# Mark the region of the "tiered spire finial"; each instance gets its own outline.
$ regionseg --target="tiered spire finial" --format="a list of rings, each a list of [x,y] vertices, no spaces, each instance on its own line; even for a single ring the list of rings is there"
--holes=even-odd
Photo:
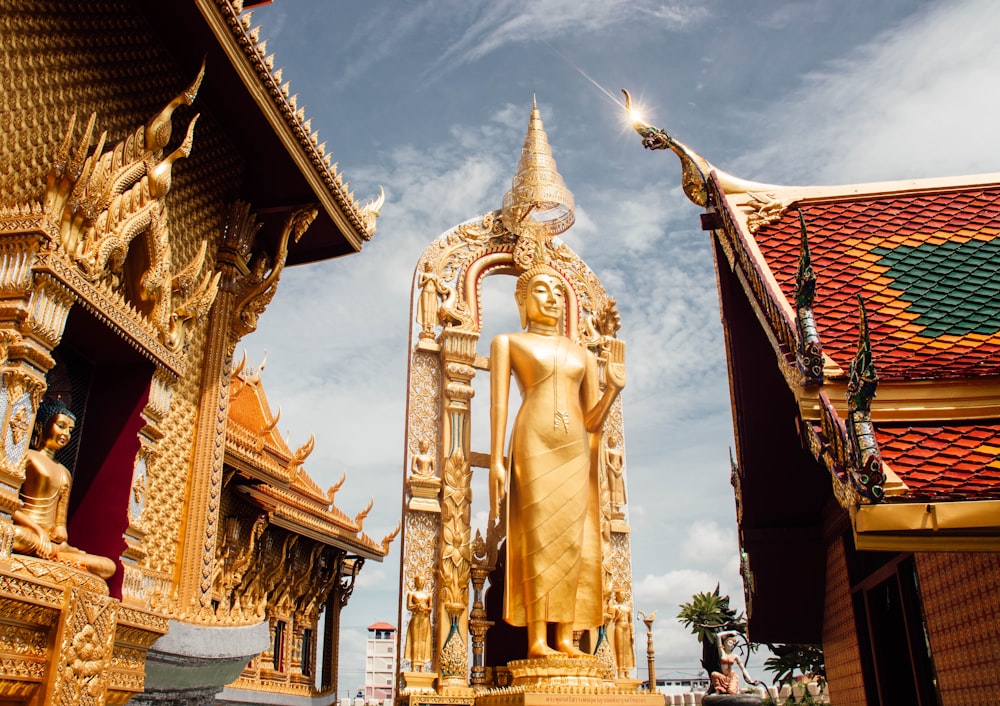
[[[534,237],[540,241],[551,238],[564,232],[572,226],[575,220],[573,195],[567,188],[557,170],[537,106],[534,99],[517,173],[513,178],[511,188],[503,197],[502,220],[507,229],[518,235]]]

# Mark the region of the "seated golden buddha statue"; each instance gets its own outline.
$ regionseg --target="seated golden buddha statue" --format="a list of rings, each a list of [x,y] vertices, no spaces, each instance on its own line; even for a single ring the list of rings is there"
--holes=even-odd
[[[76,422],[75,417],[61,400],[46,399],[41,403],[37,414],[32,448],[26,452],[25,478],[19,494],[21,507],[12,514],[15,532],[13,547],[15,552],[61,562],[82,568],[104,579],[110,578],[116,571],[116,563],[108,558],[89,554],[68,544],[67,515],[72,478],[67,468],[56,460],[55,454],[69,442]]]

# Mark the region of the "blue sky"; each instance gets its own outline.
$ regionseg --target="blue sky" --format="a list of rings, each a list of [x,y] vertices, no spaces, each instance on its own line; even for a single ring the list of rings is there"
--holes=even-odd
[[[732,434],[729,392],[711,251],[695,207],[680,193],[680,167],[672,154],[645,152],[616,105],[579,71],[617,96],[624,86],[643,104],[645,117],[735,176],[780,184],[836,184],[992,172],[1000,165],[996,118],[1000,104],[1000,4],[986,0],[927,2],[896,0],[725,1],[523,0],[400,2],[337,0],[280,0],[253,12],[269,51],[360,199],[387,191],[377,234],[360,255],[287,270],[258,331],[243,342],[252,362],[268,357],[264,380],[272,405],[283,407],[282,423],[294,449],[315,432],[318,441],[306,469],[324,487],[349,474],[336,502],[351,515],[376,498],[364,529],[378,540],[399,523],[402,488],[408,322],[413,269],[424,246],[455,224],[499,207],[516,168],[534,94],[561,174],[577,200],[577,223],[562,239],[584,258],[619,303],[628,350],[628,386],[623,395],[636,609],[659,612],[655,632],[658,668],[697,667],[700,647],[673,619],[679,603],[717,583],[742,606],[729,461]],[[378,620],[397,621],[398,546],[382,565],[367,565],[343,617],[340,691],[362,684],[365,626]],[[503,285],[490,295],[501,309],[514,305]],[[485,492],[475,497],[477,516],[484,520]]]

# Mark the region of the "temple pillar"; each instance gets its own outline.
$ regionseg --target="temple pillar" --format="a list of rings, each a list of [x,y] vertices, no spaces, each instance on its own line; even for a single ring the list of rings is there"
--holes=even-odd
[[[208,330],[222,330],[228,334],[208,337],[202,363],[202,379],[189,486],[188,511],[183,540],[180,544],[181,558],[181,575],[179,585],[179,610],[187,619],[212,618],[211,600],[212,578],[216,564],[219,502],[221,498],[226,426],[229,408],[229,379],[235,347],[243,337],[256,329],[257,320],[274,295],[288,252],[289,240],[294,236],[296,243],[317,215],[316,209],[309,207],[293,212],[287,219],[276,251],[272,256],[258,251],[251,261],[251,250],[258,227],[247,203],[237,201],[230,207],[217,256],[217,269],[221,276],[218,294],[209,313]]]
[[[443,379],[442,418],[442,453],[441,474],[443,487],[441,521],[438,610],[438,636],[440,648],[438,662],[439,688],[467,688],[469,684],[469,628],[468,621],[469,587],[471,579],[471,524],[470,405],[474,392],[471,383],[474,376],[475,347],[479,337],[477,333],[446,328],[440,336]]]

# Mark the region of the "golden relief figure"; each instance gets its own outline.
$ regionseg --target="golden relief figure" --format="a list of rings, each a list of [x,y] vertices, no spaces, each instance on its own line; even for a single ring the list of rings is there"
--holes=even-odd
[[[412,589],[407,593],[407,608],[411,614],[410,620],[407,630],[407,635],[404,658],[411,662],[412,670],[418,672],[422,671],[426,662],[430,661],[432,654],[432,646],[430,618],[432,595],[424,589],[424,579],[420,576],[415,576]]]
[[[491,525],[499,515],[501,504],[506,498],[507,556],[504,607],[504,621],[528,629],[528,658],[565,654],[578,656],[584,654],[573,645],[573,631],[601,625],[603,608],[598,478],[595,447],[607,415],[625,383],[623,342],[608,338],[607,388],[600,394],[596,356],[561,333],[566,291],[562,278],[550,267],[544,264],[525,271],[517,281],[516,298],[525,332],[499,335],[491,343],[491,428],[490,509]],[[511,373],[520,388],[522,403],[513,425],[508,468],[504,459]],[[556,623],[556,646],[546,643],[547,623]]]
[[[13,548],[15,552],[32,555],[81,567],[104,579],[110,578],[116,571],[116,563],[108,558],[89,554],[68,544],[67,515],[72,478],[67,468],[55,459],[55,454],[68,444],[77,420],[61,400],[46,400],[39,406],[32,448],[26,452],[25,478],[19,494],[21,506],[12,516],[15,532]]]
[[[615,592],[610,606],[611,622],[614,632],[614,647],[617,669],[617,677],[628,679],[631,671],[635,667],[634,654],[634,634],[632,608],[631,603],[618,592]]]

